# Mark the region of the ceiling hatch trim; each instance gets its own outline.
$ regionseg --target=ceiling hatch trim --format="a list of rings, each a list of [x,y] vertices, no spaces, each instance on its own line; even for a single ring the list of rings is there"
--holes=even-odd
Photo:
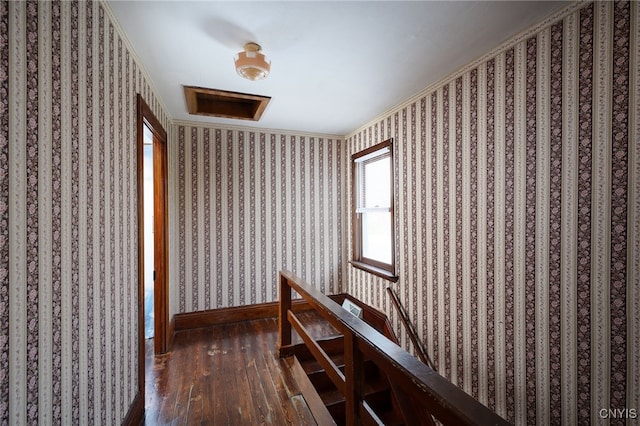
[[[187,107],[189,114],[245,120],[255,121],[259,121],[271,99],[271,97],[212,89],[192,86],[184,86],[184,90]]]

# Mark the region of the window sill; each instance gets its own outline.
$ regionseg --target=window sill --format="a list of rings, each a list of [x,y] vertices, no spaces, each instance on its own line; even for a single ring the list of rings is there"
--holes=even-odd
[[[392,282],[397,282],[399,277],[395,275],[391,272],[384,269],[380,268],[358,261],[353,260],[349,262],[352,266],[356,268],[375,275],[382,278]]]

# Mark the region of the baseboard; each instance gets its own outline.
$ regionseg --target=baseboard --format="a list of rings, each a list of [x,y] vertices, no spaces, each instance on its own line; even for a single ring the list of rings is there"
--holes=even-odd
[[[144,416],[144,398],[139,392],[135,397],[125,417],[122,422],[122,425],[127,426],[138,426],[143,424]]]
[[[176,332],[210,326],[259,319],[278,317],[278,301],[266,303],[186,313],[175,314],[171,320],[171,337]],[[337,303],[341,305],[346,297],[364,309],[364,320],[391,340],[398,343],[391,325],[385,314],[345,293],[328,296]],[[301,312],[312,309],[305,300],[292,300],[292,308],[293,312]]]
[[[270,302],[266,303],[202,311],[187,313],[182,313],[174,315],[175,325],[174,332],[210,326],[250,320],[269,318],[273,318],[278,316],[278,302]],[[295,312],[301,312],[310,309],[308,303],[303,300],[293,300],[291,309]]]
[[[169,339],[167,347],[169,351],[170,350],[172,346],[175,337],[176,327],[176,315],[175,315],[170,318],[168,328],[169,326],[168,335],[168,339]]]

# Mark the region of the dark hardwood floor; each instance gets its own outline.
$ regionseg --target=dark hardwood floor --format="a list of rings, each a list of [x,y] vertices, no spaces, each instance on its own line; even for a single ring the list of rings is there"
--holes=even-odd
[[[147,340],[145,425],[312,425],[316,424],[301,393],[293,379],[288,360],[276,358],[275,351],[277,336],[277,319],[273,318],[230,324],[177,332],[170,353],[156,358],[153,354],[153,340]],[[318,337],[337,333],[310,312],[305,321]]]

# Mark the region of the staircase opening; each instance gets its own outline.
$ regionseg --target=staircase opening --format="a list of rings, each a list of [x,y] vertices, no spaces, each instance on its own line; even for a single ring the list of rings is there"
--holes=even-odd
[[[363,320],[356,318],[333,299],[288,271],[281,271],[279,275],[278,340],[276,351],[281,358],[288,358],[295,378],[318,424],[356,424],[397,425],[404,424],[434,426],[437,420],[443,424],[477,424],[508,425],[508,422],[406,351],[385,335],[385,328],[375,325],[385,323],[376,318],[381,315],[373,313],[374,321],[367,320],[367,306],[355,299],[350,300],[363,308]],[[294,290],[310,307],[336,330],[327,337],[315,337],[316,333],[306,325],[303,317],[293,309],[292,296]],[[302,343],[293,342],[293,334],[297,335]]]

